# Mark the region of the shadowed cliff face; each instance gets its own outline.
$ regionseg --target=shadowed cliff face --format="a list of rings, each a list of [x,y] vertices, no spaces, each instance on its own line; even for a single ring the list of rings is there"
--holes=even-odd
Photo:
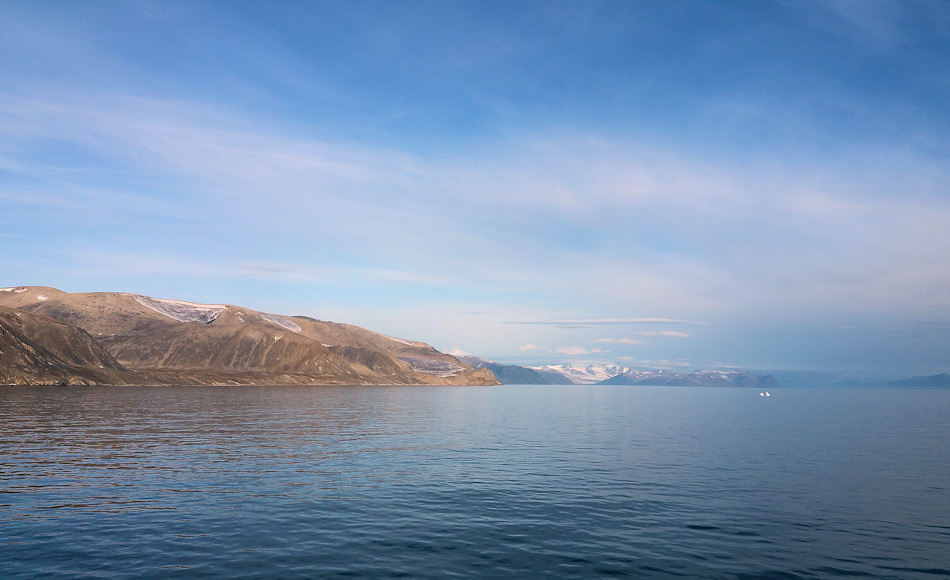
[[[110,369],[133,380],[115,379],[117,385],[140,382],[216,384],[497,384],[490,371],[479,371],[420,342],[388,337],[355,326],[312,319],[269,314],[231,305],[209,305],[117,293],[72,294],[45,287],[0,288],[0,306],[17,309],[8,316],[31,316],[28,346],[38,352],[44,349],[66,366]],[[8,368],[45,368],[41,359],[29,358],[27,348],[14,347],[18,340],[10,330],[10,351],[24,353]],[[458,371],[445,374],[447,367]],[[427,372],[436,367],[440,372]]]

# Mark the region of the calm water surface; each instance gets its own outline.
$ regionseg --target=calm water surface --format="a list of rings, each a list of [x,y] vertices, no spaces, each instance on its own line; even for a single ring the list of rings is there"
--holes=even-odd
[[[71,577],[449,578],[453,577],[816,578],[855,576],[874,578],[947,578],[950,566],[950,391],[782,390],[767,399],[748,389],[507,386],[493,387],[0,388],[0,573],[4,578]]]

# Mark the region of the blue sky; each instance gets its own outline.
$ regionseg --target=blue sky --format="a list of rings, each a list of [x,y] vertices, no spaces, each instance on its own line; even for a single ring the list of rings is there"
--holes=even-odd
[[[827,369],[893,376],[950,371],[950,6],[945,2],[868,1],[817,2],[0,2],[0,285],[43,284],[69,291],[121,291],[322,317],[513,363],[614,362],[637,367],[698,368]]]

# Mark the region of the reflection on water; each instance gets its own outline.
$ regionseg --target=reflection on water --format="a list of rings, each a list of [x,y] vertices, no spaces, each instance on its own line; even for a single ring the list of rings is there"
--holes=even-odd
[[[0,555],[5,577],[67,576],[368,577],[524,576],[747,577],[808,578],[852,574],[879,578],[944,577],[950,574],[950,438],[950,393],[938,391],[782,391],[767,399],[740,388],[510,387],[284,387],[0,388]]]

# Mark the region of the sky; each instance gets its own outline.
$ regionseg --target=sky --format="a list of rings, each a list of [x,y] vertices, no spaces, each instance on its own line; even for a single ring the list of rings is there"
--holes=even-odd
[[[333,320],[503,362],[533,365],[612,363],[638,368],[726,368],[830,370],[893,378],[950,371],[950,5],[941,1],[835,0],[831,1],[255,2],[0,2],[0,286],[45,285],[72,292],[119,291]]]

